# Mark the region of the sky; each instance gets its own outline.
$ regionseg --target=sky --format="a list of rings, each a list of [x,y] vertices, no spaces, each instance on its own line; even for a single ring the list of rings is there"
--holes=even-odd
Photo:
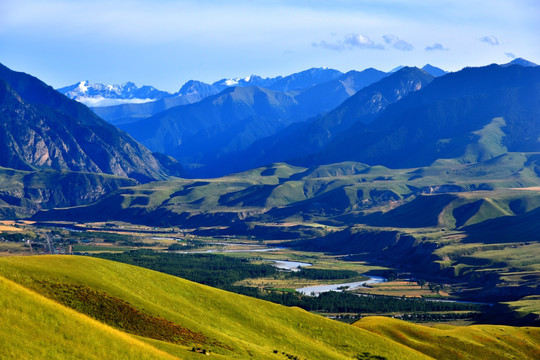
[[[211,83],[223,78],[247,77],[252,74],[268,77],[286,75],[315,67],[329,67],[345,72],[373,67],[386,72],[400,65],[421,67],[428,63],[452,72],[466,67],[508,62],[517,56],[540,64],[540,0],[335,0],[331,1],[313,0],[192,0],[145,0],[131,1],[95,0],[0,0],[0,62],[14,70],[32,74],[56,88],[73,84],[83,80],[107,84],[119,84],[129,81],[173,92],[190,79]]]

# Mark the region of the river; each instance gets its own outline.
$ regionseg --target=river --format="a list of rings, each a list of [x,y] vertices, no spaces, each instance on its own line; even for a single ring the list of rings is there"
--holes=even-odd
[[[300,271],[301,266],[302,267],[308,267],[313,265],[309,263],[283,260],[267,260],[275,263],[272,265],[280,269],[291,271]]]
[[[368,280],[361,281],[357,282],[344,283],[325,285],[320,285],[312,286],[296,289],[296,291],[301,293],[305,295],[314,295],[316,296],[324,292],[333,291],[340,292],[346,290],[352,290],[361,287],[365,285],[385,282],[387,281],[385,278],[376,276],[370,276]]]

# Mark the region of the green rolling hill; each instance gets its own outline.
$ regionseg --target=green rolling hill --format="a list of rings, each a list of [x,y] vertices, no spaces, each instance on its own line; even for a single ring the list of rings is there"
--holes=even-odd
[[[469,225],[494,217],[513,214],[512,205],[519,212],[520,203],[529,211],[537,205],[536,193],[510,192],[503,194],[478,191],[540,186],[540,180],[537,175],[536,154],[508,153],[484,162],[471,164],[447,163],[422,168],[394,169],[349,162],[305,168],[279,163],[216,179],[181,179],[165,182],[158,182],[117,190],[93,205],[53,210],[36,214],[35,220],[73,220],[78,219],[92,221],[125,220],[136,218],[138,222],[154,225],[169,225],[210,226],[218,224],[227,226],[236,221],[284,221],[301,217],[318,221],[329,221],[339,225],[347,225],[350,221],[376,226],[413,227],[440,226],[451,228]],[[489,199],[495,196],[503,197],[508,204],[498,204]],[[484,201],[475,205],[466,205],[474,201]]]

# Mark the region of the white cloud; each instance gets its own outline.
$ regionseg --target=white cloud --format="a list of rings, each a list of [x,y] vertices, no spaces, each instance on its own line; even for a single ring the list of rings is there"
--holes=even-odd
[[[374,43],[369,37],[361,34],[352,33],[345,35],[344,40],[340,40],[333,42],[321,41],[318,43],[313,42],[312,46],[316,47],[320,47],[332,50],[340,51],[347,50],[351,50],[355,48],[360,49],[384,49],[384,45]]]
[[[516,59],[516,55],[513,53],[509,52],[505,52],[505,55],[510,58],[512,59]]]
[[[480,38],[479,40],[484,43],[486,43],[490,45],[495,45],[493,46],[499,45],[499,41],[498,40],[495,36],[491,35],[487,36],[485,36]]]
[[[400,39],[397,36],[389,34],[388,35],[384,35],[383,38],[386,43],[387,44],[392,45],[392,47],[398,50],[405,51],[412,51],[413,49],[413,45],[405,41]]]
[[[444,47],[442,44],[438,43],[434,43],[434,44],[425,48],[426,51],[446,51],[450,49]]]
[[[359,48],[364,49],[384,49],[383,45],[379,44],[375,44],[369,37],[362,35],[352,33],[354,34],[350,34],[346,35],[344,41],[343,41],[346,46]]]

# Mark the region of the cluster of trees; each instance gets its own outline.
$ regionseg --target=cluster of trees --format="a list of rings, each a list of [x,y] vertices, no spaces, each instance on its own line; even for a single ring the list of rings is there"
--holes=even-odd
[[[204,242],[200,241],[189,241],[191,242],[181,243],[175,243],[168,246],[167,250],[170,251],[182,251],[203,247],[208,245],[208,244]]]
[[[359,275],[356,271],[348,270],[335,270],[323,269],[307,268],[303,268],[299,271],[290,273],[290,276],[308,279],[313,280],[327,280],[344,279],[348,279],[356,277]]]
[[[130,264],[162,272],[207,285],[220,288],[229,287],[236,282],[248,278],[255,278],[271,276],[277,273],[277,269],[269,264],[253,264],[248,260],[212,254],[193,254],[159,253],[149,250],[136,250],[122,253],[105,253],[97,254],[98,257]]]
[[[36,238],[36,235],[33,233],[16,233],[2,232],[4,233],[0,233],[0,239],[5,241],[12,242],[19,242],[24,241],[29,239],[32,240]]]
[[[399,298],[390,296],[376,295],[366,295],[360,296],[352,293],[344,292],[328,292],[322,293],[318,296],[307,296],[299,293],[295,293],[280,291],[269,291],[251,287],[236,287],[225,288],[227,290],[258,298],[287,306],[296,306],[309,311],[317,311],[335,313],[376,313],[380,314],[398,312],[416,312],[420,313],[431,312],[466,311],[480,311],[483,306],[478,304],[430,301],[418,298]]]
[[[76,239],[99,239],[107,243],[139,243],[135,237],[131,235],[122,234],[106,232],[90,231],[69,231],[69,236]],[[148,246],[148,244],[143,244],[144,246]],[[54,235],[55,233],[53,230],[52,232]]]
[[[412,320],[418,322],[435,322],[456,320],[463,319],[476,319],[480,317],[480,313],[476,312],[458,312],[460,313],[452,312],[445,313],[414,313],[398,315],[392,317],[404,320]]]
[[[356,359],[361,360],[386,360],[387,358],[383,356],[378,355],[374,355],[368,352],[364,352],[362,353],[357,355]]]

